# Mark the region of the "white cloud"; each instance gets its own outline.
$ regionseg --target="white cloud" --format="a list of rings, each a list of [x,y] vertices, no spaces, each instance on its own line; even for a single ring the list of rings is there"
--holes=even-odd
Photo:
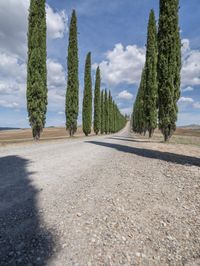
[[[0,105],[1,107],[12,108],[16,108],[20,105],[18,103],[11,101],[11,102],[4,100],[0,100]]]
[[[195,101],[193,98],[187,97],[181,97],[179,100],[179,106],[181,111],[185,111],[189,109],[188,108],[189,106],[191,111],[191,108],[198,109],[200,109],[200,103],[199,101]]]
[[[133,98],[133,95],[129,92],[126,90],[124,90],[120,92],[117,97],[118,99],[122,99],[129,100]]]
[[[64,109],[65,105],[65,101],[66,85],[65,73],[64,69],[62,65],[56,61],[51,59],[49,59],[47,60],[48,74],[48,90],[49,88],[48,95],[48,109],[52,111],[52,110],[57,111],[59,112],[62,106]]]
[[[8,0],[6,1],[0,1],[0,93],[1,97],[0,106],[13,109],[26,108],[26,73],[27,37],[28,16],[29,0]],[[56,99],[58,106],[62,102],[63,104],[63,92],[65,85],[65,76],[63,67],[58,63],[50,59],[47,60],[48,68],[48,86],[51,91],[49,94],[49,103],[52,104],[53,108],[61,108],[56,106]],[[65,11],[55,11],[48,5],[46,5],[47,19],[47,35],[49,39],[62,38],[67,28],[66,26],[67,18]]]
[[[125,114],[130,115],[132,112],[132,107],[128,107],[124,108],[120,108],[121,113],[125,115]]]
[[[139,47],[135,45],[129,45],[125,47],[120,43],[116,44],[113,50],[106,53],[106,59],[99,64],[101,70],[102,80],[105,83],[109,85],[117,85],[124,82],[128,84],[138,84],[140,80],[141,72],[144,64],[145,58],[145,49]],[[98,66],[94,63],[93,67],[94,69]]]
[[[200,109],[200,102],[195,102],[193,105],[194,108],[196,109]]]
[[[190,43],[189,39],[182,39],[181,44],[182,42],[182,49],[181,47],[182,53],[183,54],[184,54],[188,52],[189,50],[190,52]]]
[[[27,36],[28,18],[29,0],[8,0],[4,1],[0,1],[0,52],[8,53],[8,54],[16,56],[21,59],[25,60],[27,52]],[[67,17],[65,11],[55,11],[48,5],[46,5],[47,19],[47,34],[50,39],[61,38],[63,37],[64,33],[67,29],[66,23],[67,21]]]
[[[61,88],[64,89],[66,83],[65,78],[65,73],[64,69],[62,65],[56,61],[51,59],[49,59],[47,60],[48,80],[48,85],[49,89]]]
[[[182,87],[189,86],[200,85],[200,51],[198,50],[192,50],[190,46],[190,43],[188,39],[183,39],[182,42],[182,64],[181,79],[181,83]]]
[[[64,10],[55,12],[53,10],[49,5],[46,6],[47,22],[47,34],[49,38],[54,39],[59,38],[63,38],[64,34],[67,29],[67,16],[65,11]]]
[[[14,108],[19,108],[25,106],[25,99],[26,77],[26,64],[20,62],[17,58],[4,53],[0,53],[0,94],[1,98],[0,105],[1,107]]]
[[[179,100],[179,102],[188,103],[193,103],[194,101],[192,98],[188,97],[181,97]]]
[[[1,97],[0,106],[10,108],[26,108],[26,63],[20,63],[18,59],[12,56],[10,56],[4,53],[0,53],[0,93]],[[52,59],[47,59],[48,81],[48,90],[49,88],[48,96],[48,100],[49,104],[48,109],[55,110],[60,110],[60,106],[64,107],[65,97],[66,82],[65,77],[65,73],[64,69],[62,65],[56,61]]]
[[[58,114],[60,115],[64,115],[64,112],[63,111],[59,111]]]
[[[182,92],[190,92],[194,90],[194,88],[190,86],[187,87],[182,89]]]
[[[1,80],[4,79],[4,80],[7,79],[13,80],[14,79],[19,82],[22,81],[24,81],[26,77],[26,64],[24,63],[20,63],[18,59],[5,53],[0,53],[0,74]]]
[[[105,55],[106,58],[99,64],[101,69],[102,79],[103,82],[109,85],[117,85],[121,83],[134,84],[138,85],[141,77],[141,73],[145,60],[145,48],[139,47],[135,45],[129,45],[125,47],[120,43],[116,44],[113,50],[107,52]],[[182,91],[192,91],[191,86],[200,85],[200,51],[191,49],[190,45],[190,41],[187,39],[182,39],[182,59],[181,82],[181,87],[189,87]],[[93,64],[93,69],[97,68],[97,64]]]
[[[27,51],[26,44],[27,25],[28,15],[29,1],[27,0],[7,0],[5,1],[0,1],[0,51],[3,52],[11,54],[16,56],[16,55],[21,58],[25,58],[26,54],[26,49]]]

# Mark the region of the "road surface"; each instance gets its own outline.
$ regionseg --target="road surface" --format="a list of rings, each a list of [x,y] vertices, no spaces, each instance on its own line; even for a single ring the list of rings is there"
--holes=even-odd
[[[189,146],[165,144],[138,138],[129,132],[129,123],[119,134],[102,136],[28,144],[12,145],[1,148],[0,153],[0,265],[169,265],[200,265],[200,149]]]

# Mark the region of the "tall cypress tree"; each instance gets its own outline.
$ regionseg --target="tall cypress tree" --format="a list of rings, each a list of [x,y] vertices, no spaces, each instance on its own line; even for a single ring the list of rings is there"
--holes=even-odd
[[[103,134],[105,129],[105,123],[104,108],[104,92],[102,89],[101,94],[101,134]]]
[[[112,116],[112,100],[111,91],[109,91],[109,97],[108,101],[109,107],[109,133],[113,132],[112,131],[112,125],[113,121]]]
[[[68,56],[67,60],[68,74],[67,86],[66,99],[66,106],[65,110],[66,114],[66,129],[70,131],[69,132],[70,136],[73,136],[77,129],[77,122],[79,107],[79,90],[78,69],[78,50],[77,29],[77,21],[76,14],[75,10],[73,10],[70,25],[69,35]]]
[[[144,104],[145,120],[146,128],[149,132],[149,137],[151,137],[154,131],[154,130],[157,126],[157,88],[158,90],[157,81],[157,33],[156,22],[154,12],[155,11],[151,10],[149,18],[148,27],[147,41],[146,60],[146,69],[145,67],[146,75],[145,73],[146,83],[144,97]]]
[[[146,128],[145,109],[145,102],[144,102],[146,86],[146,68],[145,66],[142,72],[141,80],[140,84],[136,98],[134,105],[133,112],[133,119],[132,123],[133,127],[133,131],[134,131],[141,134],[146,132]]]
[[[171,136],[176,129],[177,114],[178,112],[177,102],[180,96],[180,81],[181,59],[181,45],[179,29],[179,21],[178,17],[179,5],[179,0],[160,0],[160,15],[159,19],[158,42],[158,96],[159,118],[159,127],[164,136],[164,140],[168,141]]]
[[[38,1],[34,0],[31,0],[30,4],[29,13],[28,41],[28,52],[27,75],[27,108],[28,112],[29,122],[31,126],[34,139],[38,140],[45,125],[46,118],[47,102],[47,79],[46,56],[46,21],[45,0]]]
[[[92,89],[91,70],[91,55],[90,51],[87,55],[86,59],[85,68],[84,88],[83,106],[82,117],[82,121],[83,131],[87,137],[91,132],[92,120]]]
[[[109,106],[108,97],[107,90],[105,90],[104,99],[104,110],[105,126],[105,134],[107,134],[109,130]]]
[[[94,99],[94,132],[95,132],[97,136],[101,128],[101,101],[100,96],[101,98],[100,92],[101,94],[100,90],[101,82],[100,69],[101,68],[97,67],[96,74],[95,86]]]
[[[112,102],[112,133],[115,133],[115,103],[113,99]]]

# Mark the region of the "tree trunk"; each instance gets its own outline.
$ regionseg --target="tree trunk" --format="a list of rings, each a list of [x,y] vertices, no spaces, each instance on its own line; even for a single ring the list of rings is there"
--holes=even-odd
[[[39,141],[40,139],[40,132],[37,132],[35,136],[34,135],[34,139],[35,141]]]
[[[69,132],[70,137],[73,137],[73,131],[70,127]]]
[[[152,138],[154,131],[155,130],[151,129],[149,131],[149,138]]]
[[[169,134],[165,133],[164,136],[164,140],[165,142],[169,142],[169,138],[170,138]]]

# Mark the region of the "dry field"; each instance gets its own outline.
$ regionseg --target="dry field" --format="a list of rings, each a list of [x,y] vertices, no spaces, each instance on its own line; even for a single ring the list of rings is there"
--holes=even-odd
[[[200,129],[182,128],[177,128],[176,132],[175,133],[170,140],[170,143],[173,144],[182,144],[189,145],[200,146]],[[157,129],[153,137],[153,140],[160,142],[164,141],[163,140],[163,136]],[[147,138],[146,136],[145,138]]]
[[[170,143],[175,144],[182,144],[200,146],[200,129],[193,128],[189,128],[185,127],[187,128],[178,128],[173,136],[170,141]],[[0,131],[0,146],[5,145],[11,143],[32,142],[32,136],[31,129],[19,129],[17,130],[10,130]],[[62,139],[69,138],[69,137],[68,133],[64,127],[52,127],[48,128],[45,128],[43,132],[41,137],[41,141],[53,140],[58,139]],[[163,138],[161,133],[157,130],[154,135],[153,140],[157,141],[162,142]],[[84,135],[82,131],[82,129],[79,125],[76,135],[75,133],[75,137],[80,137]],[[92,135],[94,134],[92,131]]]
[[[31,142],[33,141],[31,130],[32,129],[19,129],[15,130],[10,130],[0,131],[0,145],[5,145],[11,143]],[[69,135],[65,128],[63,127],[52,127],[48,128],[45,128],[43,132],[41,137],[41,141],[53,140],[58,139],[64,139],[69,137]],[[83,136],[82,128],[80,127],[78,127],[77,134],[76,132],[75,137],[78,137]]]

